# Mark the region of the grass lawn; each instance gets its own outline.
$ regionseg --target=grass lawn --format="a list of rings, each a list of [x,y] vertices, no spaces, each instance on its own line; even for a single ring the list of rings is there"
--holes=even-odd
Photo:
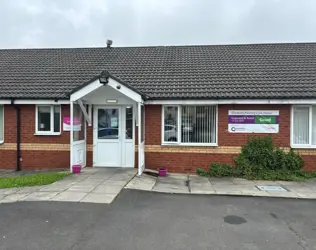
[[[0,189],[7,188],[21,187],[30,186],[45,185],[50,184],[62,179],[67,176],[71,174],[72,173],[66,172],[54,172],[52,173],[42,173],[30,175],[15,176],[9,177],[0,177]]]

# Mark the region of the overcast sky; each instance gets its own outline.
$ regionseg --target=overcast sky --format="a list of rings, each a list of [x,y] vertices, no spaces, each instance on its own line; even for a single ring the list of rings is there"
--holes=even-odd
[[[196,44],[215,44],[285,42],[316,41],[316,0],[311,0],[0,0],[0,48],[53,47],[78,47],[105,46],[107,38],[113,39],[115,46],[165,45]]]

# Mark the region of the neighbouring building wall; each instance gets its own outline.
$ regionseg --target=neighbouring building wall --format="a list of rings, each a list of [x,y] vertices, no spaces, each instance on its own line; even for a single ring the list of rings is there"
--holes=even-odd
[[[169,145],[161,145],[162,121],[162,105],[146,105],[146,154],[145,158],[146,162],[146,168],[156,169],[160,167],[166,167],[171,172],[196,172],[197,167],[206,169],[212,162],[234,164],[233,158],[238,155],[242,146],[246,144],[249,136],[258,135],[268,135],[266,134],[228,133],[228,110],[279,110],[279,133],[272,134],[274,144],[284,148],[289,149],[290,145],[290,131],[291,109],[291,105],[218,105],[218,147]],[[301,154],[305,161],[305,170],[316,171],[316,149],[295,150]]]
[[[68,168],[70,163],[70,155],[69,157],[70,149],[69,144],[70,140],[69,136],[70,136],[69,132],[63,132],[61,128],[61,135],[35,135],[35,105],[19,105],[21,112],[21,170],[34,169],[45,169],[64,168]],[[9,105],[4,105],[4,143],[0,145],[0,169],[10,169],[14,170],[16,167],[16,133],[17,129],[16,124],[16,112],[15,108]],[[69,116],[69,105],[61,105],[61,117],[65,116]]]

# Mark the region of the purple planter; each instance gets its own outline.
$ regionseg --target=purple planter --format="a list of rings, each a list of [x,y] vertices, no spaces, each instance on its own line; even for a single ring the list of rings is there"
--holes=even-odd
[[[161,176],[166,176],[167,172],[167,169],[165,168],[159,168],[158,171],[158,175]]]
[[[77,174],[79,174],[81,171],[81,167],[82,169],[81,165],[73,165],[72,168],[72,173]]]

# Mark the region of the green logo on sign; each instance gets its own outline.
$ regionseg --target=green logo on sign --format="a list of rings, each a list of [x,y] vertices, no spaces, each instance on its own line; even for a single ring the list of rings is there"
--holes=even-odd
[[[276,124],[276,117],[274,116],[256,116],[255,119],[255,124]]]

